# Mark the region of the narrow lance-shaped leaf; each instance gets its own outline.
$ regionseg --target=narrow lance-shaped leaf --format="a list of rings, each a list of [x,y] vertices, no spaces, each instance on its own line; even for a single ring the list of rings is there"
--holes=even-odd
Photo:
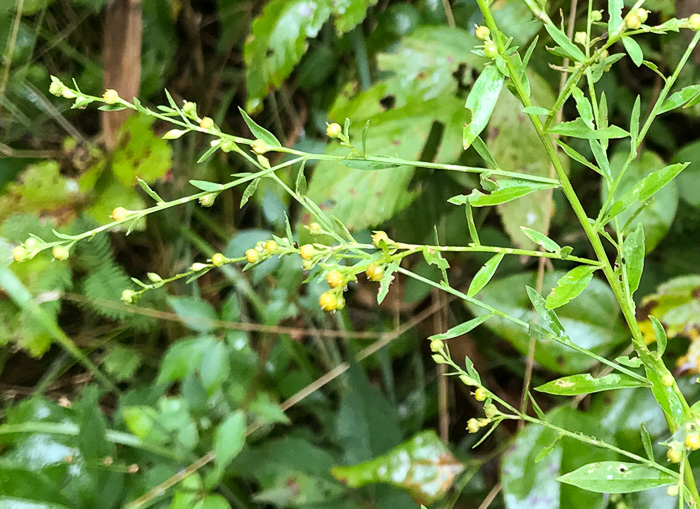
[[[700,97],[700,85],[690,85],[674,93],[665,100],[660,107],[658,114],[661,114],[672,110],[682,106]]]
[[[547,31],[552,38],[570,58],[579,62],[583,62],[585,59],[584,53],[567,37],[565,33],[552,24],[546,24],[545,27]]]
[[[249,128],[251,132],[255,138],[263,140],[268,146],[273,147],[281,147],[281,144],[273,134],[267,130],[256,123],[243,109],[239,107],[239,110],[245,122]]]
[[[559,279],[557,286],[554,287],[546,299],[546,305],[547,309],[555,309],[566,304],[575,298],[582,292],[583,292],[590,282],[597,267],[593,266],[583,265],[573,269]]]
[[[652,440],[650,435],[646,428],[644,423],[642,422],[640,429],[640,434],[645,451],[649,460],[655,461],[655,458],[653,450]]]
[[[478,293],[491,279],[505,255],[504,253],[498,253],[486,262],[474,276],[467,292],[467,297],[472,297]]]
[[[456,326],[443,333],[431,336],[430,339],[442,340],[446,340],[466,334],[476,328],[492,316],[492,313],[487,313]]]
[[[380,288],[377,296],[377,300],[378,304],[382,303],[388,293],[391,283],[394,278],[393,274],[399,266],[399,261],[394,261],[385,267],[384,273],[380,282]]]
[[[463,135],[463,146],[465,150],[469,147],[476,137],[481,133],[488,123],[501,91],[504,80],[503,76],[496,66],[492,65],[485,68],[474,84],[467,99],[465,107],[470,111],[471,117],[464,128]]]
[[[601,493],[626,493],[642,491],[670,484],[676,484],[677,477],[649,466],[636,463],[628,463],[616,461],[603,461],[582,466],[576,470],[557,478],[561,482],[573,485],[586,490]]]
[[[640,222],[634,231],[624,239],[623,255],[627,276],[627,280],[630,296],[636,291],[639,285],[643,271],[645,251],[645,239],[643,226]]]
[[[557,184],[551,184],[518,180],[517,183],[504,185],[504,181],[497,182],[502,186],[489,194],[485,194],[476,189],[468,196],[469,204],[473,207],[491,206],[506,203],[527,195],[533,192],[557,187]]]
[[[544,393],[565,396],[573,396],[613,390],[646,386],[643,382],[626,375],[617,373],[613,373],[602,377],[596,378],[589,374],[580,374],[563,377],[535,388],[535,390]]]
[[[566,335],[564,329],[555,312],[547,308],[545,300],[535,289],[529,286],[526,286],[526,290],[528,297],[536,311],[545,321],[552,331],[557,335],[561,337]],[[530,330],[532,329],[534,324],[531,324]]]
[[[637,146],[637,140],[639,132],[641,102],[639,94],[636,98],[632,111],[630,121],[630,133],[632,146],[635,147]]]
[[[603,224],[605,224],[627,208],[631,204],[636,201],[644,202],[650,198],[670,182],[682,171],[690,164],[688,163],[677,163],[665,167],[652,173],[639,182],[612,205],[606,214]]]
[[[665,352],[667,344],[667,336],[664,328],[660,321],[655,317],[653,315],[649,315],[649,318],[652,324],[657,343],[657,352],[659,356],[663,356]]]
[[[573,87],[572,94],[576,103],[576,107],[582,119],[585,123],[590,129],[595,129],[594,118],[593,113],[592,106],[588,98],[584,94],[582,90],[577,87]]]
[[[568,122],[562,122],[550,128],[548,133],[566,136],[587,139],[599,139],[604,140],[608,139],[623,138],[629,136],[629,133],[620,127],[614,125],[606,127],[601,126],[597,129],[593,130],[587,125],[583,119],[577,118],[576,120]]]
[[[519,227],[527,237],[534,242],[542,247],[546,250],[550,252],[557,252],[561,250],[561,248],[555,241],[551,239],[547,236],[535,230],[528,228],[524,226]]]
[[[570,158],[579,163],[602,175],[604,175],[600,168],[588,161],[585,157],[562,141],[559,138],[555,139],[557,143]]]
[[[614,33],[623,22],[621,14],[624,4],[624,0],[608,0],[608,11],[609,15],[608,26],[608,30],[610,34]]]

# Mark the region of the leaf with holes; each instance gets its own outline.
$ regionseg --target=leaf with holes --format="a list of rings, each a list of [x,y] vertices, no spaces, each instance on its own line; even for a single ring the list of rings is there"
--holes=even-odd
[[[613,390],[629,388],[635,388],[645,386],[643,382],[621,373],[613,373],[597,378],[589,374],[580,374],[564,377],[547,383],[535,388],[537,391],[555,395],[570,396]]]
[[[643,464],[614,461],[603,461],[582,466],[574,471],[559,477],[558,481],[576,486],[589,491],[600,493],[628,493],[646,490],[678,482],[678,477]]]
[[[574,299],[583,292],[590,282],[597,267],[587,265],[583,265],[573,269],[559,279],[557,286],[553,288],[546,300],[546,305],[547,309],[555,309],[564,305]]]

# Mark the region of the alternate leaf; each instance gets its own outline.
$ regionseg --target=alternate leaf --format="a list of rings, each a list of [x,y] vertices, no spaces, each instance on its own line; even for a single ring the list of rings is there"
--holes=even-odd
[[[639,286],[644,267],[645,247],[644,229],[640,222],[631,234],[627,236],[624,241],[623,252],[623,256],[627,275],[627,279],[630,295],[633,295]]]
[[[641,48],[637,42],[631,37],[623,37],[622,42],[628,54],[634,63],[637,67],[641,66],[644,59],[643,52]]]
[[[444,333],[434,335],[429,337],[432,340],[446,340],[466,334],[480,325],[490,318],[493,314],[485,314],[458,325],[450,329]]]
[[[528,297],[536,312],[542,317],[553,332],[559,336],[566,336],[565,331],[555,312],[548,307],[545,300],[534,288],[527,286],[526,289]]]
[[[576,486],[589,491],[600,493],[628,493],[646,490],[661,486],[678,483],[677,477],[643,464],[614,461],[602,461],[585,465],[572,472],[559,477],[558,481]]]
[[[546,250],[550,252],[559,252],[562,248],[554,241],[547,236],[539,232],[521,225],[521,229],[525,235],[538,245],[542,247]]]
[[[593,130],[588,126],[582,118],[577,118],[576,120],[568,122],[560,122],[549,129],[549,133],[564,136],[588,139],[599,139],[603,140],[608,139],[623,138],[629,136],[629,133],[620,127],[614,125]]]
[[[387,295],[391,284],[394,278],[393,274],[398,267],[400,262],[398,260],[392,262],[385,267],[384,272],[382,278],[380,282],[380,288],[377,296],[377,300],[378,304],[381,304]]]
[[[700,97],[700,85],[690,85],[674,93],[666,99],[664,101],[660,107],[658,114],[664,113],[693,102]]]
[[[468,297],[473,297],[486,286],[491,279],[505,255],[504,253],[498,253],[487,261],[479,270],[475,275],[470,284],[467,294]]]
[[[568,376],[552,381],[535,388],[537,391],[555,395],[570,396],[628,388],[633,388],[645,386],[643,382],[621,373],[612,373],[607,375],[597,378],[589,374],[580,374]]]
[[[278,139],[270,132],[256,123],[246,112],[246,111],[239,106],[239,110],[246,124],[255,138],[265,141],[268,146],[273,147],[280,147],[282,146]]]
[[[622,25],[623,21],[621,13],[624,5],[624,0],[608,0],[608,11],[609,15],[608,26],[608,30],[610,34],[615,33],[618,28]]]
[[[224,188],[222,185],[214,182],[198,180],[189,180],[190,184],[199,189],[204,191],[211,192],[220,191]]]
[[[545,24],[545,28],[551,37],[570,58],[579,62],[585,61],[585,56],[581,49],[572,42],[562,30],[558,29],[553,23]]]
[[[652,324],[657,344],[657,354],[662,357],[665,352],[667,344],[667,336],[664,328],[660,321],[655,317],[653,315],[649,315],[649,318]]]
[[[485,194],[475,188],[468,197],[469,204],[473,207],[478,207],[491,206],[506,203],[522,197],[534,192],[558,187],[558,185],[517,179],[506,179],[498,181],[500,187],[489,194]]]
[[[555,309],[566,304],[575,298],[583,292],[590,282],[597,267],[588,265],[582,265],[573,269],[559,279],[557,286],[553,288],[546,300],[546,305],[547,309]]]
[[[590,129],[595,129],[594,117],[592,107],[590,100],[586,97],[581,89],[575,86],[572,90],[572,95],[574,98],[576,103],[576,107],[581,117],[581,118]]]
[[[464,127],[463,134],[463,148],[466,150],[487,125],[493,111],[495,107],[503,85],[504,77],[496,66],[492,65],[485,68],[477,79],[472,88],[467,99],[465,106],[469,111],[470,118]]]

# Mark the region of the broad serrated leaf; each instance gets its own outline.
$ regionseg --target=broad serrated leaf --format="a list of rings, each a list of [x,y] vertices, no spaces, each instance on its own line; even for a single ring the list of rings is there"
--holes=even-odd
[[[571,396],[621,389],[641,387],[646,386],[642,381],[633,378],[624,374],[617,373],[613,373],[597,378],[589,374],[581,374],[564,377],[547,383],[535,388],[537,391],[550,394],[565,396]]]
[[[583,489],[599,493],[628,493],[646,490],[670,484],[674,484],[678,481],[677,477],[643,464],[614,461],[602,461],[585,465],[572,472],[559,477],[558,481],[576,486]]]
[[[466,334],[480,325],[490,318],[493,314],[489,313],[470,320],[454,327],[443,333],[430,336],[430,339],[442,340],[446,340]]]
[[[643,226],[640,222],[633,232],[627,236],[624,241],[623,252],[623,256],[626,269],[628,286],[630,294],[632,296],[639,286],[643,271],[645,254],[644,231]]]
[[[547,297],[546,302],[546,307],[551,310],[563,306],[575,298],[582,292],[583,292],[590,282],[597,267],[586,265],[582,265],[573,269],[563,276]]]
[[[470,284],[467,294],[468,297],[473,297],[486,286],[491,279],[505,255],[504,253],[498,253],[487,261],[479,270],[475,275]]]
[[[463,131],[463,148],[466,150],[487,125],[495,107],[503,85],[504,77],[496,66],[492,65],[485,68],[477,79],[472,88],[467,99],[465,106],[469,111],[468,115],[468,119]]]
[[[521,229],[526,236],[538,245],[542,247],[546,250],[550,252],[559,252],[562,248],[554,241],[547,236],[539,232],[521,225]]]

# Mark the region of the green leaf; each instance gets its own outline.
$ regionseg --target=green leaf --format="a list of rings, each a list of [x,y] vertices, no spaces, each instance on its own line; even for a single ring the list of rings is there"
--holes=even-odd
[[[572,94],[575,100],[577,109],[581,117],[581,118],[590,129],[595,129],[594,117],[591,102],[577,86],[572,89]]]
[[[643,464],[614,461],[604,461],[585,465],[572,472],[559,477],[558,481],[576,486],[586,490],[598,493],[627,493],[646,490],[657,487],[677,483],[677,477]]]
[[[534,288],[527,286],[526,291],[529,299],[538,315],[543,318],[551,330],[558,336],[562,337],[566,336],[565,329],[558,318],[557,314],[548,307],[545,300]],[[556,286],[551,289],[554,290]]]
[[[447,269],[451,266],[449,264],[442,255],[440,251],[437,251],[428,247],[422,251],[426,262],[430,265],[434,265],[442,270]]]
[[[616,216],[629,208],[633,203],[638,202],[643,203],[653,196],[667,185],[682,171],[688,166],[688,163],[676,163],[665,167],[649,174],[621,196],[610,208],[606,214],[603,222],[606,223]],[[643,159],[638,163],[641,167],[644,163]]]
[[[653,450],[653,445],[651,437],[643,422],[640,426],[640,434],[646,455],[647,454],[648,460],[655,461],[655,456]]]
[[[638,95],[635,100],[630,119],[630,130],[631,144],[636,147],[638,143],[639,125],[640,119],[641,99],[639,95]]]
[[[609,15],[608,26],[608,32],[611,34],[616,32],[618,28],[622,25],[623,21],[621,13],[624,5],[624,0],[608,0],[608,11]]]
[[[230,509],[231,507],[227,500],[223,496],[216,494],[208,495],[204,498],[200,500],[194,505],[192,509]]]
[[[241,451],[245,445],[246,437],[246,421],[245,412],[238,410],[229,415],[216,429],[214,440],[214,450],[216,454],[216,465],[220,476],[231,462]]]
[[[256,123],[240,106],[239,110],[246,124],[255,138],[262,140],[270,147],[280,147],[282,146],[278,139],[270,132]]]
[[[521,229],[526,236],[531,240],[542,247],[546,250],[550,252],[559,252],[562,248],[554,241],[547,236],[541,233],[521,225]]]
[[[252,23],[251,34],[246,40],[244,47],[244,58],[248,95],[247,110],[254,111],[259,109],[265,96],[275,87],[279,87],[298,63],[306,50],[306,39],[317,35],[321,27],[330,17],[332,10],[332,1],[322,0],[311,3],[305,0],[273,0],[266,4],[262,12]]]
[[[545,24],[545,28],[552,38],[569,57],[578,62],[584,62],[586,58],[584,54],[579,47],[574,44],[566,35],[566,34],[556,27],[555,25],[549,23]]]
[[[606,139],[623,138],[629,136],[628,132],[617,126],[612,126],[601,128],[594,130],[590,129],[586,124],[583,119],[579,118],[570,122],[562,122],[550,128],[548,133],[565,136],[588,139]]]
[[[442,340],[446,340],[466,334],[480,325],[490,318],[493,314],[485,314],[454,327],[443,333],[430,336],[430,339]]]
[[[653,315],[649,315],[649,318],[652,324],[657,344],[657,354],[662,357],[665,352],[667,344],[667,336],[664,328],[660,321],[655,317]]]
[[[158,379],[158,383],[184,379],[189,374],[195,371],[200,364],[205,350],[216,339],[209,337],[200,337],[200,338],[180,340],[169,348],[162,359]]]
[[[112,158],[112,170],[115,177],[125,186],[131,186],[135,184],[137,177],[142,179],[148,183],[152,183],[159,178],[164,177],[172,167],[172,149],[168,143],[153,133],[152,128],[154,118],[141,114],[130,116],[124,123],[118,133],[117,148],[114,152]]]
[[[644,233],[643,225],[639,223],[633,232],[624,239],[623,252],[623,256],[626,269],[628,285],[631,297],[639,286],[643,271],[645,254]]]
[[[220,191],[224,188],[221,184],[213,182],[208,181],[196,180],[189,180],[190,184],[199,189],[204,191],[211,192],[215,192]]]
[[[558,138],[555,139],[557,143],[564,151],[570,158],[583,165],[602,175],[604,174],[598,167],[590,162],[583,156],[578,152]]]
[[[203,354],[200,371],[200,375],[204,386],[208,395],[210,396],[217,392],[221,387],[223,383],[230,375],[231,367],[228,351],[223,341],[216,341],[212,347],[206,349]]]
[[[674,93],[665,100],[661,105],[658,114],[661,114],[672,110],[687,104],[693,102],[700,97],[700,85],[690,85]]]
[[[537,391],[555,395],[570,396],[620,389],[641,387],[646,385],[640,381],[621,373],[613,373],[597,378],[589,374],[580,374],[564,377],[547,383],[535,388]]]
[[[468,297],[473,297],[486,286],[491,279],[505,255],[504,253],[498,253],[487,261],[479,270],[475,275],[470,284],[467,294]]]
[[[463,134],[463,148],[466,150],[487,125],[495,107],[503,85],[504,77],[496,66],[491,65],[485,68],[477,79],[472,88],[467,99],[465,106],[468,110],[469,119],[464,127]]]
[[[152,198],[158,203],[161,203],[165,201],[142,179],[137,177],[137,180],[141,188]]]
[[[489,194],[485,194],[475,188],[468,197],[469,204],[473,207],[491,206],[506,203],[522,197],[534,192],[558,187],[557,185],[517,179],[504,179],[498,181],[499,188]]]
[[[376,483],[386,483],[407,490],[418,503],[431,504],[443,497],[453,484],[458,475],[463,471],[464,467],[432,430],[424,431],[380,456],[368,461],[350,466],[335,466],[331,472],[342,483],[354,488]]]
[[[630,57],[636,66],[640,67],[644,59],[643,52],[639,44],[631,37],[627,36],[622,38],[622,43]]]
[[[542,107],[534,106],[530,106],[522,109],[522,112],[527,114],[544,115],[549,115],[550,111],[550,110],[547,109]]]
[[[249,183],[245,189],[241,197],[240,203],[240,207],[243,207],[248,201],[255,193],[260,183],[261,178],[257,178]]]
[[[582,265],[571,270],[558,281],[557,286],[552,289],[546,300],[546,305],[547,309],[555,309],[564,305],[574,299],[583,292],[590,282],[597,267],[588,265]]]
[[[651,152],[645,151],[629,166],[619,186],[619,193],[623,193],[621,198],[615,201],[605,215],[603,225],[619,214],[621,225],[626,225],[627,230],[634,228],[640,223],[644,226],[646,253],[650,252],[666,234],[674,218],[678,200],[678,186],[673,180],[687,164],[671,165],[658,170],[664,163],[659,156]],[[611,159],[612,174],[617,174],[627,158],[627,150],[616,152]],[[607,196],[606,185],[601,191],[602,199]],[[644,206],[645,203],[653,194],[654,198],[650,205]],[[645,208],[639,212],[640,206]]]

